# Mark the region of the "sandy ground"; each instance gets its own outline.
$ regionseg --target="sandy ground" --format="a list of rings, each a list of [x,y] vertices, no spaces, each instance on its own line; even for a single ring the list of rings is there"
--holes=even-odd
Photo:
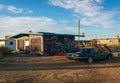
[[[49,57],[9,57],[5,59],[0,61],[0,83],[120,83],[120,57],[114,58],[112,60],[98,61],[91,64],[87,64],[82,61],[75,61],[66,59],[66,57],[64,56],[51,56]]]

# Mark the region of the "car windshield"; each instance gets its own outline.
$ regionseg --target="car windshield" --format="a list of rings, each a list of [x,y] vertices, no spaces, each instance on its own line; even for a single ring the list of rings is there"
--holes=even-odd
[[[97,51],[93,48],[81,48],[79,49],[75,49],[71,52],[88,52],[86,53],[91,52]]]
[[[89,53],[94,51],[94,49],[92,48],[85,48],[81,49],[81,51],[82,52],[87,53],[85,52]]]
[[[81,52],[81,50],[80,49],[76,49],[71,52]]]

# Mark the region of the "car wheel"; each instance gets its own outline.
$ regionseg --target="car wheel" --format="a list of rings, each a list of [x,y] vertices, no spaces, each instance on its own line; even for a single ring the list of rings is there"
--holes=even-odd
[[[94,61],[93,57],[88,57],[87,61],[88,63],[92,63]]]

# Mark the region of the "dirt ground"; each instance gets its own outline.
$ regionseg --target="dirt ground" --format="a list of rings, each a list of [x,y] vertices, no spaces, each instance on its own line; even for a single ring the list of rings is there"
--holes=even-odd
[[[0,61],[0,83],[120,83],[120,57],[114,58],[112,60],[98,61],[91,64],[84,63],[83,61],[77,61],[69,60],[64,56],[53,56],[41,57],[35,56],[37,57],[8,57]]]

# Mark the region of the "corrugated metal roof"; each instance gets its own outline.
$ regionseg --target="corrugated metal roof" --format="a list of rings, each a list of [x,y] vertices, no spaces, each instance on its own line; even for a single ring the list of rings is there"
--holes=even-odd
[[[44,32],[32,33],[34,32],[31,32],[27,33],[20,33],[16,35],[10,37],[13,38],[18,38],[24,36],[34,35],[43,36],[73,36],[82,37],[86,37],[83,35],[79,35],[67,34],[62,34],[54,33]]]
[[[43,35],[39,33],[40,34],[31,32],[29,33],[20,33],[10,37],[11,38],[18,38],[23,36],[36,35]]]

